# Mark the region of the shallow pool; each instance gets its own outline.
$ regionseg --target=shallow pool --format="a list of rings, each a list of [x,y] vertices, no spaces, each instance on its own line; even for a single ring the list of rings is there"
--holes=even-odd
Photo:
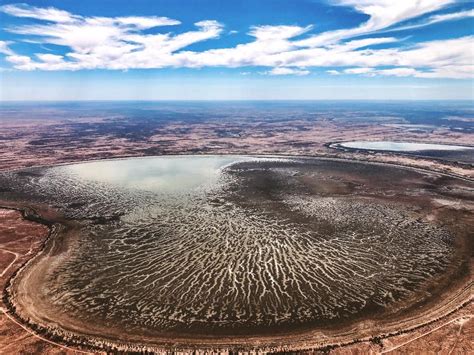
[[[411,152],[434,151],[432,150],[441,151],[454,151],[473,150],[473,147],[464,146],[439,144],[417,143],[402,142],[384,141],[354,141],[350,142],[339,143],[340,147],[356,149],[373,150],[389,151],[406,152]]]

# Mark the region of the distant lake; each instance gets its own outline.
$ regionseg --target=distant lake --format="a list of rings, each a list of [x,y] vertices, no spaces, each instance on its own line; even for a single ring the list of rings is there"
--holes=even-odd
[[[386,151],[407,152],[439,151],[454,151],[473,150],[473,147],[453,145],[436,144],[418,143],[401,142],[385,141],[354,141],[341,143],[338,145],[345,148]]]

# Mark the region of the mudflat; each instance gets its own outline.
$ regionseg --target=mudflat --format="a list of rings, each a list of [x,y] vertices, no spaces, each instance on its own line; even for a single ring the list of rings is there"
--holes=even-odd
[[[42,252],[17,274],[6,294],[16,315],[40,332],[66,343],[98,349],[224,349],[228,348],[295,349],[318,348],[378,337],[444,316],[469,302],[474,198],[472,181],[440,173],[379,164],[302,157],[192,156],[116,160],[13,171],[1,174],[2,199],[12,202],[54,206],[59,215],[44,217],[54,230]]]

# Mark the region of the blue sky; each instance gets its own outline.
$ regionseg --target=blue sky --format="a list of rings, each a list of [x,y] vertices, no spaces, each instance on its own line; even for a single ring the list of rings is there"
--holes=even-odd
[[[0,9],[0,100],[138,100],[203,99],[207,100],[254,99],[474,99],[474,2],[450,0],[395,1],[391,0],[232,0],[173,0],[31,1],[24,3],[2,0]]]

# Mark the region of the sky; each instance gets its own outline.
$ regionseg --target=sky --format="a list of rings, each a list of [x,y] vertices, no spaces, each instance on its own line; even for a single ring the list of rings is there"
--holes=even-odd
[[[474,1],[460,0],[150,0],[67,0],[18,2],[2,0],[0,4],[0,100],[313,100],[323,99],[400,100],[474,100]]]

